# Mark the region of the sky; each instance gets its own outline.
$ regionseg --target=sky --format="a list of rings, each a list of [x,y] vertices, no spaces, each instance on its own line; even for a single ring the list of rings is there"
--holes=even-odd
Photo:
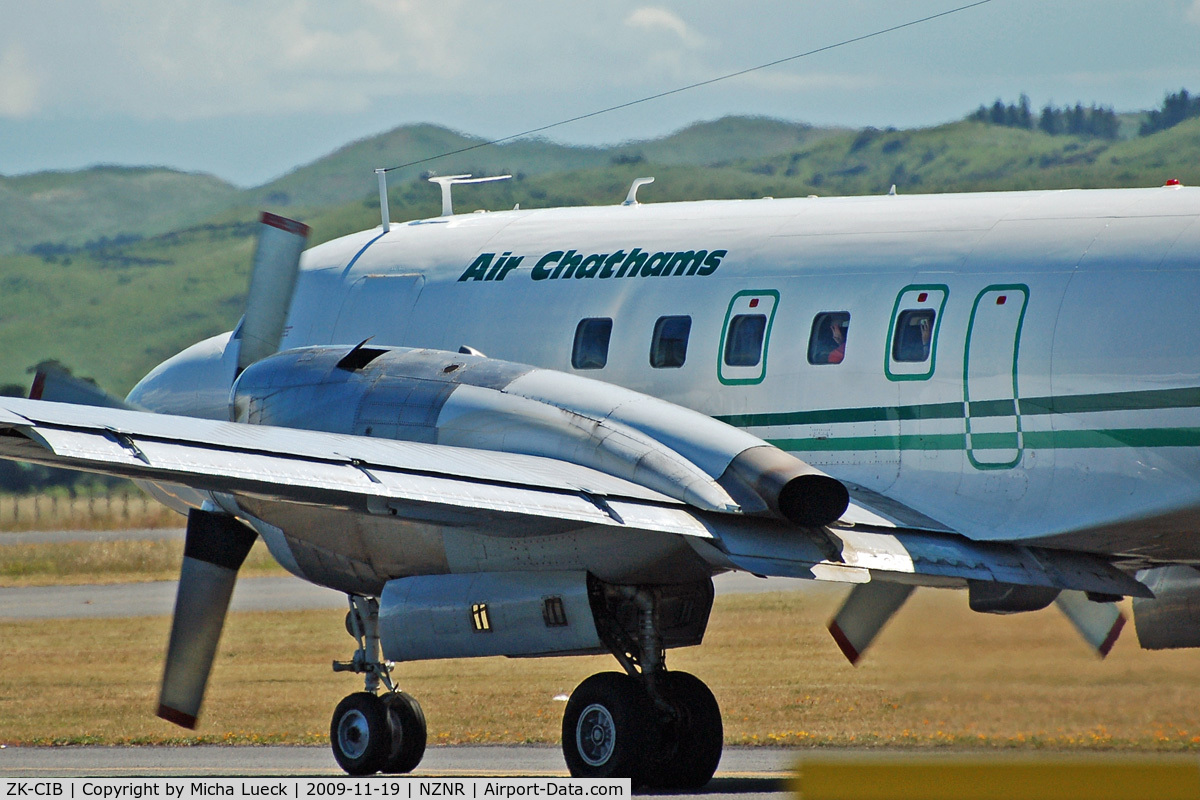
[[[153,165],[209,173],[241,186],[259,185],[349,143],[408,123],[429,122],[496,139],[848,40],[969,4],[970,0],[605,0],[189,0],[0,0],[0,176],[101,164]],[[1200,94],[1200,0],[990,0],[976,7],[720,82],[555,128],[543,136],[571,144],[609,144],[664,135],[695,121],[747,113],[821,125],[915,127],[960,119],[981,104],[1028,94],[1034,105],[1095,103],[1126,111],[1154,108],[1180,87]]]

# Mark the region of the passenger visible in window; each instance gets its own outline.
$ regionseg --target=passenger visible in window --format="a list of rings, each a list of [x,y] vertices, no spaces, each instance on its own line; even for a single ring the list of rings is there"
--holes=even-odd
[[[848,312],[819,313],[815,319],[810,336],[808,358],[809,364],[837,364],[842,362],[845,355],[846,339],[850,317]]]
[[[932,342],[933,323],[936,315],[932,309],[902,311],[897,321],[893,346],[893,360],[901,362],[923,362],[929,359]]]

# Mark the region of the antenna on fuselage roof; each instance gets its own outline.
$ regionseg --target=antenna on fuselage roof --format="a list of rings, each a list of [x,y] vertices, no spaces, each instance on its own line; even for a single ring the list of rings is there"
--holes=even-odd
[[[378,179],[380,198],[380,207],[383,233],[389,232],[390,228],[390,219],[387,194],[387,180],[386,178],[387,170],[382,168],[378,168],[374,170]]]
[[[633,181],[625,199],[622,204],[625,206],[638,205],[637,194],[638,190],[641,186],[653,183],[655,179],[654,177],[640,177]]]
[[[427,178],[430,182],[438,184],[441,188],[442,202],[442,209],[441,216],[453,216],[451,190],[453,185],[484,183],[509,179],[513,176],[509,174],[504,175],[476,178],[468,174],[463,175],[443,176],[434,176]]]

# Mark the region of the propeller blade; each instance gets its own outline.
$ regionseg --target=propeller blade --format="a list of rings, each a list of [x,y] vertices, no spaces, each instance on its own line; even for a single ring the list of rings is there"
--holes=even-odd
[[[238,359],[238,374],[251,364],[278,351],[297,278],[300,258],[310,230],[306,225],[274,214],[263,212],[261,219],[262,225],[257,246],[244,317],[239,329],[240,343]]]
[[[890,618],[896,613],[912,593],[914,586],[874,580],[867,583],[855,585],[838,611],[828,625],[829,631],[851,664],[855,664]]]
[[[92,381],[76,377],[66,368],[55,362],[43,362],[33,367],[35,376],[29,395],[31,399],[128,410],[140,410],[138,407],[108,393]]]
[[[1117,640],[1126,622],[1126,618],[1115,602],[1094,602],[1088,599],[1085,592],[1070,590],[1063,590],[1054,602],[1094,651],[1102,658],[1106,657]]]
[[[200,708],[239,568],[246,558],[257,534],[234,518],[224,514],[193,510],[189,513],[185,543],[185,549],[160,695],[157,716],[192,730],[196,727]]]

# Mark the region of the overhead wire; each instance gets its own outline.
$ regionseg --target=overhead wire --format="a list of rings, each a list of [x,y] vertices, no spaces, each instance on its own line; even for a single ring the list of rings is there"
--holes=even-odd
[[[706,86],[815,55],[926,23],[990,3],[993,0],[977,0],[971,3],[896,25],[874,31],[773,61],[618,104],[503,137],[475,144],[386,168],[382,172],[389,172],[427,163],[451,156],[504,143],[540,133],[566,125]]]

